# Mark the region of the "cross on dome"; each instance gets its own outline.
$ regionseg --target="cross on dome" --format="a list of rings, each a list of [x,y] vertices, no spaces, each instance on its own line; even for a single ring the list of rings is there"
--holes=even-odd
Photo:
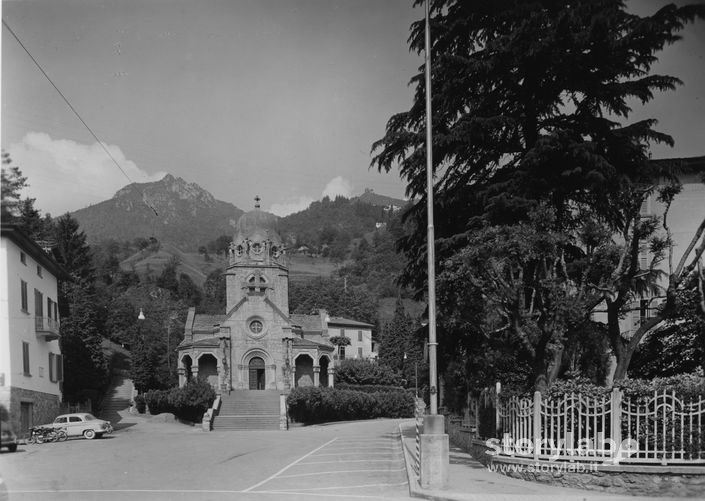
[[[259,195],[256,195],[254,199],[255,201],[255,209],[259,209],[260,207],[260,203],[261,197],[260,199]]]

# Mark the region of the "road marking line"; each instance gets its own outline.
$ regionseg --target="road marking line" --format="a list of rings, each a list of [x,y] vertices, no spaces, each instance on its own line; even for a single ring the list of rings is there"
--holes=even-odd
[[[310,492],[305,493],[311,497],[324,497],[325,499],[340,498],[351,499],[349,498],[362,499],[371,499],[379,501],[381,499],[388,499],[386,498],[380,498],[379,496],[375,495],[347,494],[321,493]],[[295,495],[300,494],[300,492],[283,490],[281,491],[254,491],[248,494],[258,494],[273,495],[288,494]],[[398,498],[388,498],[391,499],[400,499]]]
[[[306,465],[325,464],[348,463],[364,463],[373,462],[388,463],[401,462],[404,460],[400,458],[390,459],[366,460],[341,460],[334,462],[329,461],[311,462],[300,463],[300,465]]]
[[[254,493],[268,493],[272,494],[285,493],[289,492],[292,493],[305,492],[313,495],[317,494],[309,491],[320,491],[336,489],[351,489],[376,487],[395,487],[405,485],[407,485],[407,482],[402,482],[400,483],[374,484],[341,486],[323,487],[316,487],[300,489],[266,490],[268,491],[254,491]],[[351,497],[356,495],[344,494],[339,494],[338,497]],[[379,495],[371,497],[375,499],[379,499]],[[332,494],[327,494],[325,495],[329,496]],[[371,496],[363,496],[367,498]]]
[[[364,451],[356,452],[350,452],[344,451],[346,452],[331,453],[317,454],[313,457],[333,456],[348,455],[364,455],[368,456],[373,455],[387,455],[391,452],[368,452]],[[391,451],[392,453],[397,452],[401,452],[401,448],[399,451]]]
[[[358,444],[366,442],[374,443],[378,443],[385,438],[381,437],[379,438],[381,439],[371,439],[349,440],[339,440],[339,443],[345,444],[349,443],[350,444]],[[393,440],[395,438],[389,438],[389,440]]]
[[[181,490],[169,489],[88,489],[58,489],[48,490],[7,490],[8,494],[28,494],[32,493],[43,494],[83,493],[227,493],[234,494],[244,492],[239,490],[190,490],[185,489]]]
[[[276,478],[291,478],[311,476],[332,474],[347,473],[354,473],[363,472],[367,473],[371,472],[376,473],[381,473],[385,474],[390,472],[399,471],[405,471],[405,466],[404,468],[384,470],[375,469],[373,470],[349,470],[327,471],[309,473],[290,475],[283,475]]]
[[[258,487],[266,483],[272,479],[276,477],[291,467],[310,456],[319,450],[323,448],[336,441],[336,438],[335,438],[315,449],[286,466],[276,473],[262,481],[242,491],[243,492],[249,492]]]

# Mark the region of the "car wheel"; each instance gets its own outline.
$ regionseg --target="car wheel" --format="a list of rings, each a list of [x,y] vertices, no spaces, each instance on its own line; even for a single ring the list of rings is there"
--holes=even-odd
[[[8,446],[9,451],[11,452],[15,452],[17,449],[17,444],[12,444]]]
[[[88,429],[83,432],[83,436],[87,439],[91,440],[95,438],[96,437],[96,433],[95,431],[91,429]]]

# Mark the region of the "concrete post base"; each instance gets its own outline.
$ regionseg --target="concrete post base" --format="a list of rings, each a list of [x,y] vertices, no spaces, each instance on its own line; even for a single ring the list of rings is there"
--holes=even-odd
[[[421,488],[443,488],[447,485],[449,465],[449,439],[448,435],[444,433],[445,425],[444,416],[440,415],[426,415],[424,418],[424,429],[420,436],[420,476],[419,480]]]

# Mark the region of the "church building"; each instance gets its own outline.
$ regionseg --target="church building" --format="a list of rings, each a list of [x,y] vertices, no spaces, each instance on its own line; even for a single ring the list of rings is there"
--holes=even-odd
[[[349,319],[330,317],[324,309],[308,315],[291,315],[289,311],[289,260],[282,240],[277,230],[277,216],[261,210],[257,196],[254,210],[240,216],[229,252],[229,263],[226,272],[227,299],[225,313],[218,315],[196,314],[194,307],[189,310],[183,342],[178,347],[179,385],[183,386],[190,378],[205,377],[220,395],[233,390],[277,390],[282,393],[298,386],[334,386],[336,361],[345,358],[372,358],[372,325]],[[336,347],[330,341],[331,337],[348,336],[349,345]]]

